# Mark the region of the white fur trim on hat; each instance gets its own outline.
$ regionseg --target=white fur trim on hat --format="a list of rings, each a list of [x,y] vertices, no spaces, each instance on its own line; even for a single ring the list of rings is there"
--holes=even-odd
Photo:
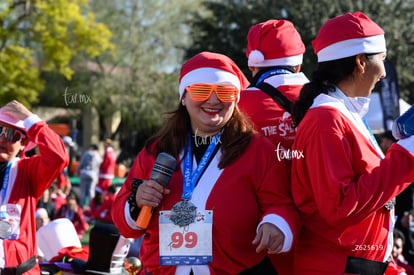
[[[196,69],[191,71],[182,77],[179,87],[180,100],[184,93],[186,87],[196,83],[220,84],[230,84],[235,85],[240,93],[240,81],[238,77],[230,72],[214,68],[207,67]]]
[[[320,50],[317,54],[318,62],[330,61],[352,56],[363,53],[377,53],[386,52],[386,43],[384,35],[378,35],[362,38],[351,39],[338,42],[330,45]]]
[[[260,61],[259,62],[254,59],[250,59],[251,55],[249,57],[248,62],[248,66],[251,67],[262,67],[283,66],[296,66],[302,64],[303,59],[303,55],[301,54],[299,55],[281,58],[264,60]],[[253,50],[252,53],[254,52]]]

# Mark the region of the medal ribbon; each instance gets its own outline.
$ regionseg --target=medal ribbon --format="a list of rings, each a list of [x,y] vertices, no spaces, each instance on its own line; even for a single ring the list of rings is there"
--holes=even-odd
[[[256,84],[257,85],[263,81],[267,78],[274,75],[283,74],[291,74],[292,72],[290,70],[282,68],[274,68],[276,69],[272,69],[263,73],[257,81]]]
[[[9,173],[11,166],[11,162],[9,161],[7,165],[7,166],[6,170],[4,174],[3,183],[1,191],[1,202],[0,204],[3,204],[4,201],[6,196],[9,180]]]
[[[191,134],[188,135],[188,139],[185,158],[184,161],[184,173],[183,177],[184,183],[183,190],[182,199],[187,200],[191,199],[192,194],[196,184],[203,171],[205,170],[208,162],[212,156],[215,149],[220,140],[221,132],[215,135],[212,139],[207,149],[194,172],[192,174],[192,168],[193,158],[192,149]]]
[[[384,155],[381,149],[372,132],[365,118],[362,118],[362,120],[369,133],[371,138],[369,140],[371,144],[374,148],[381,159],[385,158],[384,157]]]

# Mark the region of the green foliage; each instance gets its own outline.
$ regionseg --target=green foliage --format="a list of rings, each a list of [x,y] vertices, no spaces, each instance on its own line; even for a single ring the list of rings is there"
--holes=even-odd
[[[251,74],[247,67],[246,48],[248,31],[251,25],[270,19],[286,19],[291,21],[301,35],[306,48],[302,70],[310,78],[316,63],[316,56],[313,51],[311,42],[315,38],[320,27],[330,18],[348,12],[362,11],[384,29],[388,47],[387,57],[396,67],[399,77],[400,93],[402,97],[412,103],[414,102],[414,96],[411,92],[414,88],[414,56],[410,53],[414,51],[414,38],[412,34],[412,19],[414,15],[414,0],[408,0],[321,0],[317,1],[311,0],[268,0],[258,1],[225,0],[221,1],[204,1],[203,3],[209,12],[202,11],[197,13],[194,20],[191,24],[194,43],[187,52],[187,57],[204,50],[220,52],[229,56],[238,64],[248,78]]]
[[[16,1],[8,0],[7,2],[0,4],[0,54],[1,58],[0,69],[0,104],[4,104],[9,98],[17,99],[27,104],[36,102],[39,93],[43,87],[44,83],[39,77],[41,71],[56,71],[67,79],[72,77],[73,71],[70,67],[70,63],[74,56],[82,52],[93,57],[107,51],[113,50],[114,46],[110,43],[111,33],[102,23],[96,23],[93,13],[82,14],[81,10],[86,7],[88,0],[74,0],[70,1],[60,0],[34,0]]]
[[[178,103],[178,76],[176,72],[181,66],[184,50],[190,43],[186,23],[197,8],[198,1],[190,0],[169,1],[165,0],[137,0],[133,1],[125,0],[114,1],[110,0],[95,0],[90,2],[90,9],[94,11],[99,21],[104,22],[113,33],[117,46],[114,55],[104,55],[92,60],[97,66],[94,74],[87,85],[92,92],[93,101],[101,117],[112,115],[116,110],[122,110],[123,125],[137,129],[153,129],[159,127],[162,122],[161,113],[175,108]]]
[[[193,43],[186,53],[186,57],[188,58],[202,51],[208,51],[222,53],[232,58],[245,74],[249,78],[251,74],[247,66],[246,50],[247,40],[247,34],[250,27],[255,24],[273,18],[280,18],[282,8],[281,1],[235,1],[204,1],[203,4],[208,13],[202,9],[195,14],[195,19],[191,23],[191,35]]]
[[[0,106],[4,105],[8,102],[16,98],[18,92],[18,97],[23,104],[27,105],[36,100],[36,94],[34,91],[42,90],[43,86],[43,82],[39,80],[39,71],[33,67],[31,60],[32,50],[15,45],[7,45],[0,53]]]

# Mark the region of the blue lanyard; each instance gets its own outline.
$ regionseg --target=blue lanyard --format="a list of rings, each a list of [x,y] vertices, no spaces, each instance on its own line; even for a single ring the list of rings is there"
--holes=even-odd
[[[183,176],[184,182],[182,198],[185,200],[191,199],[192,194],[196,184],[203,171],[205,170],[208,162],[212,156],[215,150],[217,145],[220,141],[221,132],[215,135],[212,139],[207,149],[202,158],[197,166],[196,170],[192,174],[192,166],[193,160],[191,135],[189,135],[187,144],[186,153],[184,161],[184,174]]]
[[[267,78],[274,75],[281,74],[291,74],[292,72],[290,70],[282,68],[274,68],[276,69],[272,69],[265,72],[260,76],[255,85],[257,85],[263,81]]]
[[[370,135],[371,136],[370,141],[370,142],[374,148],[377,152],[377,153],[382,160],[384,158],[383,155],[382,151],[378,151],[381,150],[381,149],[376,140],[365,118],[363,117],[362,116],[362,120]]]
[[[1,203],[2,205],[5,200],[6,195],[9,181],[9,173],[11,166],[11,162],[9,161],[6,168],[3,180],[3,185],[1,191],[1,196],[2,200]]]

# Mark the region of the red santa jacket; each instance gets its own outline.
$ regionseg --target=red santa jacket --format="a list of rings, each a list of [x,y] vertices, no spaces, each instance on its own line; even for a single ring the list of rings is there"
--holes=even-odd
[[[35,215],[36,205],[40,197],[43,193],[52,183],[63,169],[68,165],[69,161],[64,145],[60,137],[52,130],[48,127],[44,121],[40,121],[33,125],[27,132],[29,140],[37,144],[39,149],[40,155],[36,155],[31,157],[13,161],[8,177],[7,187],[6,195],[2,200],[1,207],[7,207],[8,211],[16,210],[11,216],[18,216],[13,222],[13,239],[0,239],[0,267],[14,267],[26,261],[37,253],[36,231],[35,224]],[[41,269],[37,266],[24,274],[29,274],[38,275]]]
[[[116,163],[116,154],[113,148],[111,147],[107,147],[104,154],[102,163],[100,164],[99,173],[99,178],[106,179],[110,179],[114,178],[114,174]]]
[[[308,110],[298,129],[293,149],[301,152],[301,158],[292,159],[292,193],[295,203],[299,210],[304,227],[295,249],[295,274],[343,274],[348,256],[357,257],[382,262],[389,258],[392,246],[393,211],[386,209],[385,204],[405,189],[414,179],[414,156],[398,144],[392,145],[384,159],[381,160],[377,152],[368,140],[341,109],[328,104],[315,104],[319,98],[314,101],[314,107]],[[386,274],[398,274],[394,263],[391,263]],[[335,98],[332,102],[339,103]],[[329,97],[323,94],[319,97]]]
[[[289,112],[288,112],[266,93],[253,86],[241,92],[238,105],[242,112],[246,114],[252,121],[256,130],[263,135],[270,139],[277,148],[276,152],[279,159],[286,159],[288,156],[288,151],[292,146],[296,132],[296,128],[292,128],[292,118]],[[309,81],[303,73],[294,73],[292,74],[278,74],[267,78],[263,81],[275,87],[293,103],[298,99],[302,86]],[[293,251],[290,253],[286,253],[274,255],[270,255],[271,260],[279,275],[291,275],[293,271]]]
[[[97,220],[112,224],[113,222],[111,211],[114,200],[115,202],[116,194],[106,195],[104,202],[98,208],[94,213],[94,218]]]
[[[263,260],[265,253],[256,254],[256,247],[252,244],[258,224],[264,216],[271,214],[279,215],[288,224],[294,238],[299,231],[299,220],[291,199],[289,188],[289,181],[284,161],[278,161],[275,152],[275,147],[268,139],[254,135],[249,145],[243,153],[228,166],[222,170],[218,170],[217,166],[220,150],[216,155],[202,176],[193,193],[192,202],[201,204],[204,209],[214,209],[212,234],[213,258],[212,263],[208,265],[211,274],[237,274],[246,269],[254,266]],[[139,230],[130,216],[127,199],[131,191],[131,182],[133,178],[144,179],[149,179],[155,160],[153,156],[148,154],[144,148],[139,154],[124,184],[118,193],[112,209],[112,215],[114,223],[120,231],[122,235],[128,238],[138,238],[145,234],[140,251],[140,257],[146,270],[154,274],[174,274],[177,266],[160,266],[159,245],[159,226],[158,219],[160,210],[171,210],[172,206],[181,200],[183,185],[183,175],[181,169],[175,171],[168,186],[171,191],[169,195],[164,197],[160,205],[153,214],[147,230]],[[210,189],[203,188],[209,185]]]
[[[292,121],[291,115],[277,103],[268,95],[257,88],[249,88],[241,92],[238,105],[242,112],[246,114],[250,118],[254,125],[256,130],[263,135],[268,137],[278,148],[290,149],[297,130],[291,127]],[[278,74],[265,79],[265,82],[275,87],[292,102],[294,102],[298,99],[302,86],[309,81],[308,80],[303,73],[296,73],[292,74]]]

